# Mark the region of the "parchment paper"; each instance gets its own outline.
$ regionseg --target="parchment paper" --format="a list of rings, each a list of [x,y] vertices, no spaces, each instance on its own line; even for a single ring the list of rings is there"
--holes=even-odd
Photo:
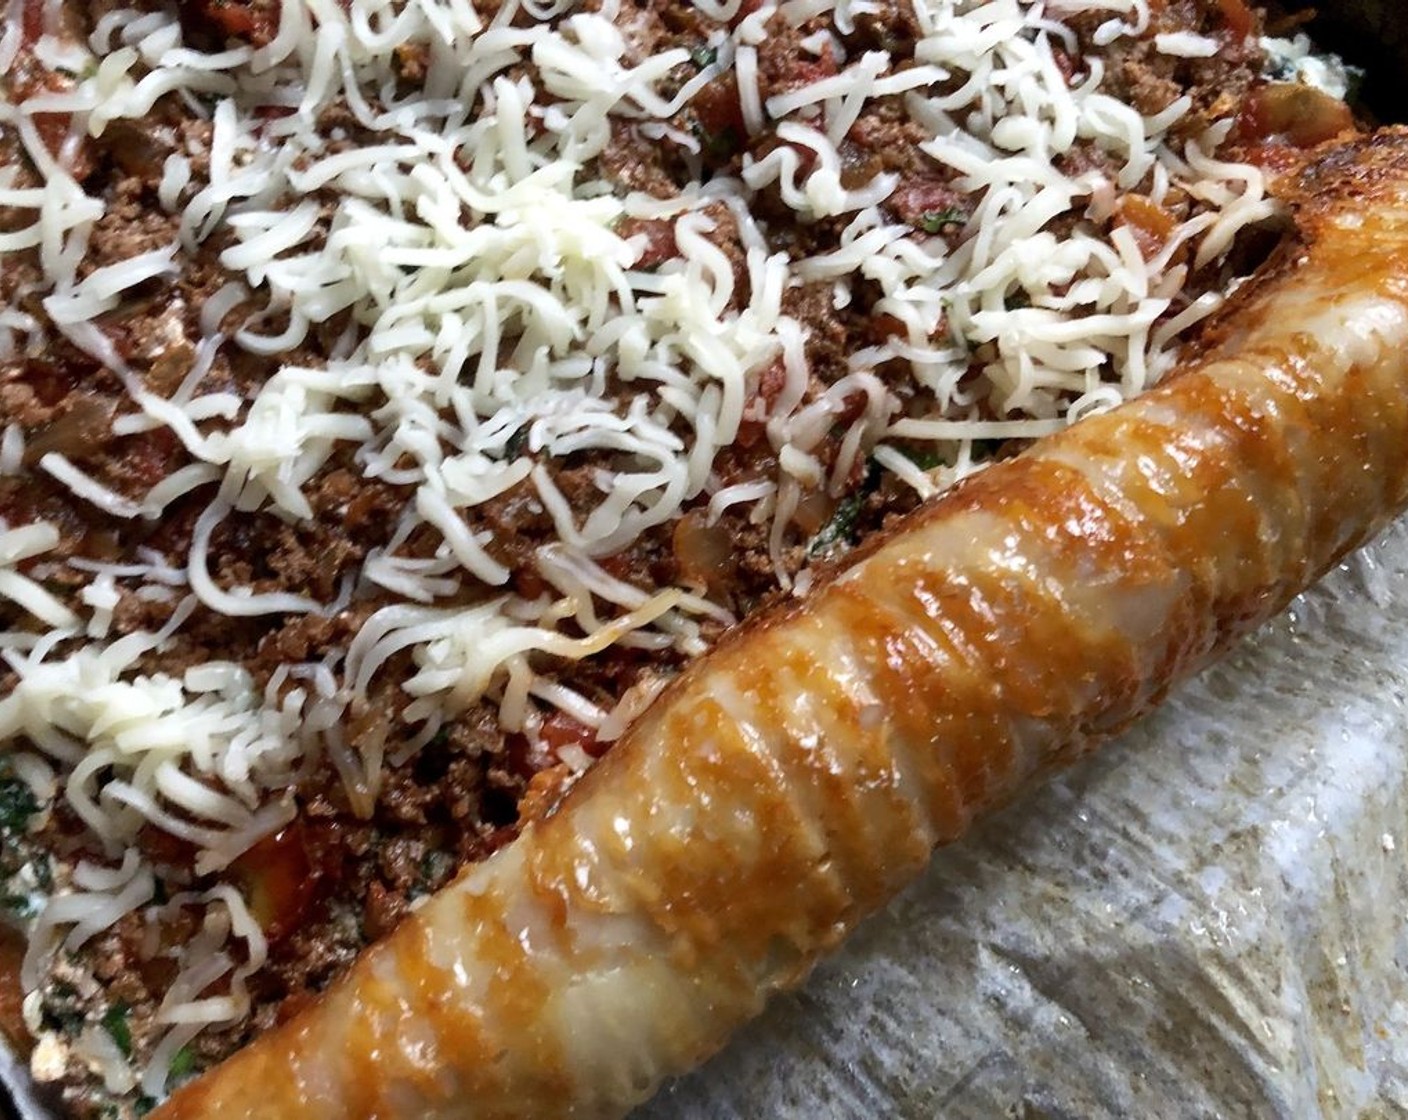
[[[939,853],[928,875],[868,925],[798,993],[781,999],[710,1065],[665,1090],[636,1120],[814,1117],[1371,1117],[1408,1115],[1408,524],[1405,520],[1219,666],[1181,690],[1153,719]]]

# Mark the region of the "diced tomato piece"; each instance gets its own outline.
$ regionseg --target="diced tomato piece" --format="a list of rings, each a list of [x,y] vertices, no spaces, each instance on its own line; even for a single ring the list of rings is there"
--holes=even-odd
[[[933,221],[935,214],[967,213],[967,196],[937,179],[912,179],[908,182],[899,184],[886,202],[897,216],[911,225],[921,225],[927,219]]]
[[[297,823],[260,841],[230,866],[231,875],[241,887],[251,914],[260,925],[270,942],[278,942],[295,931],[320,895],[318,888],[324,869],[310,857],[301,825]]]
[[[899,184],[886,203],[902,221],[931,233],[940,233],[963,225],[970,215],[968,197],[939,180],[919,179]]]
[[[31,388],[42,403],[50,407],[58,404],[81,385],[86,378],[91,377],[99,367],[84,355],[79,361],[57,361],[47,357],[33,357],[25,359],[20,379]]]
[[[773,362],[763,369],[759,374],[756,396],[771,405],[781,393],[786,384],[787,376],[781,360]]]
[[[526,781],[552,762],[543,745],[531,743],[526,735],[514,732],[505,736],[505,741],[507,769]]]
[[[898,338],[903,339],[907,337],[908,329],[901,319],[889,314],[872,314],[868,322],[869,333],[873,342],[878,345],[882,345],[891,338]]]
[[[786,373],[781,361],[777,360],[760,371],[753,401],[762,400],[766,407],[763,412],[770,411],[771,406],[786,384]],[[766,435],[766,420],[758,418],[759,410],[750,402],[744,411],[746,416],[741,422],[735,442],[746,450],[755,447]]]
[[[65,113],[34,113],[31,119],[44,146],[55,159],[60,159],[71,132],[72,117]],[[69,171],[75,180],[82,181],[92,173],[94,165],[89,143],[85,136],[79,136],[73,151]]]
[[[745,128],[737,86],[731,78],[719,77],[706,84],[695,96],[689,105],[701,128],[712,137],[721,137],[731,130],[740,137],[744,134]]]
[[[828,43],[823,46],[822,52],[816,57],[794,56],[790,59],[781,79],[778,92],[801,88],[839,73],[838,65],[832,53],[831,45]]]
[[[25,953],[25,944],[21,937],[6,927],[0,926],[0,1038],[26,1056],[32,1044],[30,1033],[25,1025],[21,1007],[26,994],[20,979],[21,966]]]
[[[21,24],[22,45],[37,42],[43,33],[44,11],[44,0],[19,0],[23,5]]]
[[[606,571],[615,578],[630,582],[633,577],[633,569],[636,562],[630,549],[597,559],[597,563]]]
[[[1239,135],[1245,141],[1254,143],[1270,140],[1279,140],[1297,148],[1308,149],[1356,128],[1352,111],[1344,102],[1311,86],[1297,82],[1275,82],[1253,89],[1245,99],[1239,121]]]
[[[1161,206],[1143,195],[1131,194],[1123,197],[1119,204],[1119,217],[1122,223],[1130,229],[1141,252],[1145,259],[1150,259],[1158,255],[1172,235],[1177,225],[1175,217]]]
[[[730,22],[730,28],[736,28],[745,18],[763,8],[764,0],[744,0]]]
[[[738,433],[735,440],[736,445],[746,451],[758,446],[766,434],[766,422],[746,418],[740,422]]]
[[[513,572],[512,581],[515,592],[524,598],[530,600],[535,600],[549,589],[549,585],[535,568],[528,567],[518,567]]]
[[[230,39],[241,40],[257,47],[267,44],[276,34],[280,17],[280,0],[180,0],[179,13],[182,25],[187,34],[213,36],[218,42]]]
[[[679,256],[679,251],[676,243],[673,222],[661,219],[624,221],[618,231],[623,238],[645,237],[645,245],[640,256],[632,266],[637,269],[650,269]]]
[[[1251,9],[1245,0],[1218,0],[1219,7],[1230,31],[1239,39],[1244,39],[1251,35],[1255,27],[1255,19]]]
[[[834,420],[837,425],[848,427],[858,419],[865,411],[869,403],[869,396],[866,392],[858,390],[846,395],[843,399],[841,408],[835,415]]]
[[[152,487],[172,473],[175,462],[182,454],[182,444],[170,428],[160,428],[134,436],[124,446],[122,454],[135,480],[145,487]]]
[[[149,825],[142,828],[138,835],[138,846],[154,863],[176,868],[193,869],[197,853],[196,847],[191,842]]]
[[[607,745],[599,742],[594,730],[561,710],[553,710],[543,720],[539,730],[539,738],[555,756],[567,746],[579,747],[594,758],[605,752]]]
[[[234,5],[216,3],[208,6],[211,20],[215,24],[230,38],[246,38],[252,35],[256,25],[252,12],[247,8]]]

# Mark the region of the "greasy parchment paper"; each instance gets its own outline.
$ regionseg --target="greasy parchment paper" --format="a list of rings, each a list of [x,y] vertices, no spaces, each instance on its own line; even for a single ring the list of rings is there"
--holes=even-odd
[[[1406,518],[1218,666],[1177,692],[1158,715],[979,827],[968,839],[939,853],[927,875],[866,926],[797,993],[779,999],[713,1062],[667,1089],[633,1120],[865,1117],[1283,1117],[1408,1115],[1408,669],[1408,523]]]
[[[967,840],[939,853],[928,874],[818,969],[802,992],[780,999],[712,1063],[666,1090],[634,1120],[725,1120],[737,1117],[1281,1117],[1408,1116],[1408,560],[1408,523],[1405,519],[1207,674],[1180,690],[1154,718],[979,827]]]

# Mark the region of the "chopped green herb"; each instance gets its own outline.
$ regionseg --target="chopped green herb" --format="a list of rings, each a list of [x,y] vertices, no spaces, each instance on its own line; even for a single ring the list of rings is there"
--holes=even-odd
[[[135,1115],[140,1117],[145,1116],[153,1111],[159,1102],[155,1099],[144,1094],[138,1097],[133,1106],[133,1110]]]
[[[119,1001],[109,1007],[102,1017],[101,1024],[126,1058],[132,1055],[132,1040],[130,1027],[128,1021],[129,1007],[125,1002]]]
[[[863,492],[858,491],[842,499],[828,521],[815,536],[808,547],[808,555],[813,557],[826,554],[840,544],[851,543],[865,496]]]
[[[728,127],[710,140],[709,145],[710,154],[722,160],[730,158],[741,148],[741,143],[737,133],[734,128]]]
[[[701,70],[714,64],[717,60],[717,49],[707,46],[699,46],[690,51],[690,60]]]
[[[526,425],[515,430],[506,442],[504,457],[506,461],[515,460],[521,455],[527,443],[529,434],[528,426]]]
[[[867,461],[866,472],[857,489],[841,499],[831,517],[811,541],[808,547],[808,555],[814,557],[827,554],[840,544],[854,543],[859,519],[867,497],[880,486],[884,471],[873,457]]]
[[[930,447],[918,447],[901,445],[897,448],[902,454],[922,470],[929,471],[945,464],[944,458],[934,449]]]
[[[194,1071],[195,1063],[195,1055],[189,1046],[182,1046],[172,1058],[169,1067],[169,1080],[173,1081],[188,1075]]]
[[[40,855],[33,859],[30,864],[35,883],[42,891],[48,891],[52,888],[53,882],[52,868],[48,857]]]
[[[39,806],[30,787],[21,779],[7,775],[0,778],[0,833],[16,833],[24,830],[30,817],[38,812]]]
[[[0,895],[0,908],[19,919],[26,919],[34,916],[37,911],[37,907],[31,896],[20,894],[13,894],[5,893]]]
[[[706,154],[715,161],[722,162],[731,158],[741,147],[740,139],[735,129],[730,125],[717,133],[712,133],[696,122],[691,128],[692,133],[700,142]]]
[[[932,234],[939,234],[943,232],[949,227],[963,225],[969,220],[970,214],[961,207],[950,207],[944,209],[924,213],[920,219],[920,227],[926,232]]]
[[[1004,308],[1009,311],[1026,308],[1031,306],[1031,299],[1029,294],[1023,290],[1018,290],[1007,296],[1004,300]]]
[[[85,1019],[84,1014],[79,1005],[80,1001],[77,990],[71,985],[59,980],[45,993],[42,1008],[42,1018],[44,1025],[50,1029],[59,1031],[65,1034],[75,1034],[83,1027]]]
[[[430,893],[439,888],[454,870],[456,860],[448,853],[436,849],[426,853],[420,862],[418,880],[409,893],[413,897]]]

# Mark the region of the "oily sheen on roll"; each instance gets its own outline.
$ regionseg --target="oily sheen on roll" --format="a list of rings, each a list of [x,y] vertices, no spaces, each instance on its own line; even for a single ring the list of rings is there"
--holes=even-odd
[[[933,847],[960,835],[974,815],[1148,711],[1176,683],[1268,616],[1408,504],[1408,132],[1392,130],[1325,151],[1286,188],[1296,221],[1286,245],[1171,380],[1130,405],[1086,421],[983,473],[922,510],[802,602],[758,619],[684,674],[555,810],[419,909],[314,1006],[181,1091],[156,1113],[163,1120],[203,1117],[619,1117],[667,1076],[694,1066],[923,868]]]

